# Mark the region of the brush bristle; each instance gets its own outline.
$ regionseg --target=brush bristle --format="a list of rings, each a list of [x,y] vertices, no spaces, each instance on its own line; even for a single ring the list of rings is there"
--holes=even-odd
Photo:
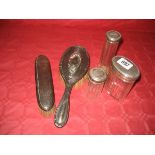
[[[39,110],[42,116],[43,115],[45,117],[51,117],[49,116],[54,115],[56,108],[55,104],[52,109],[48,111],[45,111],[40,108],[39,109]]]
[[[73,86],[75,87],[73,88],[77,89],[81,87],[86,79],[87,79],[87,74]]]
[[[76,89],[80,88],[84,82],[88,77],[87,73],[83,78],[76,83],[73,87]],[[64,85],[64,81],[59,71],[59,75],[61,83]]]

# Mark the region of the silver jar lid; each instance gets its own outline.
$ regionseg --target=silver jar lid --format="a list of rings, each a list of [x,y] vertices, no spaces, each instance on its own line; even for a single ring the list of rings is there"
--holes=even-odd
[[[134,81],[138,79],[140,75],[140,72],[137,66],[130,60],[129,59],[122,56],[116,56],[112,58],[112,69],[115,71],[119,73],[122,78],[128,81]]]
[[[107,79],[107,75],[105,70],[101,67],[93,67],[95,68],[91,68],[89,71],[88,76],[90,81],[95,83],[99,83],[97,84],[102,83]]]
[[[112,42],[119,42],[121,39],[121,35],[118,31],[110,30],[111,31],[107,31],[106,34],[107,40],[111,41]]]

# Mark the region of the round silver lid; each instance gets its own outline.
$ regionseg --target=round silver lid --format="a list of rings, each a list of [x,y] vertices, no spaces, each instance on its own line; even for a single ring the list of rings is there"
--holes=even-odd
[[[130,60],[129,59],[122,56],[116,56],[112,58],[112,69],[120,73],[122,77],[123,78],[127,80],[132,80],[130,81],[134,80],[133,81],[138,79],[140,75],[140,72],[137,66]]]
[[[89,71],[89,74],[88,74],[90,81],[97,83],[101,83],[105,81],[107,77],[106,72],[102,67],[93,67],[95,68],[91,68]]]
[[[107,31],[106,34],[107,39],[112,42],[119,42],[121,39],[121,35],[118,31],[110,30],[111,31]]]

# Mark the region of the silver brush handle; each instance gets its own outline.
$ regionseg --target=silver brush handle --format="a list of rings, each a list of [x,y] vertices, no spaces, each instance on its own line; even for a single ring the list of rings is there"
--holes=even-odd
[[[62,127],[67,123],[69,115],[70,100],[70,96],[71,88],[68,88],[66,87],[63,95],[60,102],[58,107],[56,111],[55,118],[54,122],[55,126],[60,128]]]

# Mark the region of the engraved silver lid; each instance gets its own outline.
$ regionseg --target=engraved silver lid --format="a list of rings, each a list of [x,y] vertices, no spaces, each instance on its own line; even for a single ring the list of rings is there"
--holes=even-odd
[[[111,31],[107,31],[106,34],[107,40],[113,42],[119,42],[121,39],[121,35],[118,31],[110,30]]]
[[[116,56],[112,58],[112,67],[113,71],[117,72],[118,74],[119,72],[120,77],[124,79],[125,80],[129,81],[133,81],[137,80],[140,76],[140,72],[139,69],[136,64],[135,64],[130,60],[129,59],[122,56]]]
[[[91,82],[99,84],[104,82],[107,78],[107,75],[105,70],[101,67],[93,67],[95,68],[91,68],[89,71],[88,75],[89,79]]]

